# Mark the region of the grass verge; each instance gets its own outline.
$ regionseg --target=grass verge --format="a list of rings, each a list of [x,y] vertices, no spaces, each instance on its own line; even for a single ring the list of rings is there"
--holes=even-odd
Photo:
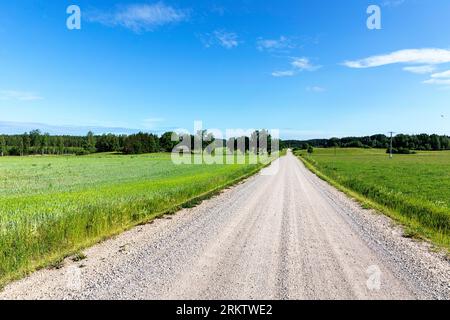
[[[319,164],[309,156],[297,154],[298,158],[303,162],[308,169],[320,178],[359,202],[363,208],[369,208],[374,209],[390,217],[395,221],[404,226],[404,237],[413,238],[430,241],[439,249],[443,249],[448,256],[450,253],[450,238],[449,234],[450,216],[446,210],[441,208],[436,208],[419,199],[412,201],[400,194],[396,194],[378,186],[360,183],[360,181],[355,179],[348,179],[342,176],[342,173],[336,177],[323,173],[319,168]]]
[[[134,175],[132,181],[109,185],[102,185],[92,188],[47,193],[43,191],[28,195],[13,194],[0,200],[0,287],[12,281],[20,278],[36,270],[47,267],[60,268],[63,260],[69,256],[81,257],[79,251],[117,235],[136,226],[148,223],[167,214],[173,214],[184,207],[192,207],[217,194],[222,190],[238,183],[257,173],[270,164],[225,166],[186,167],[186,171],[172,166],[170,160],[164,159],[164,165],[154,180],[136,180]],[[119,165],[117,169],[122,170],[123,166]]]

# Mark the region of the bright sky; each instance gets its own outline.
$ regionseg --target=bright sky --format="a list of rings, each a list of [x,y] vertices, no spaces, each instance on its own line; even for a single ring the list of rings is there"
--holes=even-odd
[[[158,132],[175,128],[192,129],[194,120],[202,120],[205,128],[257,128],[280,129],[283,138],[307,138],[386,133],[390,131],[409,133],[450,133],[450,0],[308,0],[286,1],[237,0],[153,1],[22,0],[18,1],[2,1],[0,5],[0,123],[16,123],[24,129],[26,123],[42,123],[57,127],[95,127],[98,133],[112,127],[139,129]],[[369,30],[366,25],[367,7],[372,4],[380,5],[382,30]],[[72,4],[79,5],[82,15],[81,30],[67,30],[67,7]]]

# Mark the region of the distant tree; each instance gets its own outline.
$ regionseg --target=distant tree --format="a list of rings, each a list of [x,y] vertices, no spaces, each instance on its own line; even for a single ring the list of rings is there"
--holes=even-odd
[[[216,140],[213,133],[209,132],[205,132],[203,138],[203,150],[207,151],[208,153],[212,153],[215,149],[215,145]]]
[[[237,149],[237,142],[236,138],[229,138],[227,142],[226,141],[226,146],[228,150],[229,154],[233,154]]]
[[[7,154],[7,147],[5,138],[2,134],[2,136],[0,136],[0,153],[2,157]]]
[[[308,146],[307,150],[308,154],[312,154],[314,152],[314,148],[312,146]]]
[[[60,136],[59,138],[58,136],[57,146],[58,150],[58,154],[62,155],[63,153],[64,155],[65,147],[64,137]]]
[[[28,155],[30,153],[31,143],[30,136],[26,133],[25,132],[22,136],[22,142],[23,142],[22,146],[21,150],[22,149],[21,155]]]
[[[172,151],[175,147],[177,144],[177,142],[173,142],[172,140],[173,132],[167,132],[163,134],[159,140],[161,151],[168,152],[172,152]]]
[[[41,142],[42,148],[41,153],[42,151],[42,155],[46,153],[47,154],[49,154],[49,149],[48,151],[49,145],[50,135],[47,133],[45,133],[42,137]]]
[[[439,139],[441,139],[441,148],[444,150],[448,150],[450,147],[450,141],[449,137],[445,136],[443,136]]]
[[[24,149],[25,149],[24,144],[24,138],[23,136],[20,140],[19,138],[19,142],[17,147],[17,151],[18,155],[23,156],[25,152]]]
[[[88,153],[95,153],[96,151],[96,149],[95,144],[96,146],[94,134],[90,131],[89,131],[86,137],[83,147]]]
[[[259,147],[259,152],[263,154],[267,154],[270,153],[271,148],[272,138],[268,130],[264,129],[259,132],[259,142],[258,149]]]
[[[339,139],[337,138],[331,138],[328,143],[328,146],[334,148],[335,148],[339,147],[340,143]]]
[[[144,133],[140,132],[140,133],[132,135],[126,137],[123,148],[123,153],[128,154],[135,154],[152,153],[159,152],[160,149],[159,144],[159,140],[156,135]]]
[[[159,142],[159,138],[155,135],[152,134],[148,135],[148,149],[144,151],[147,153],[155,153],[160,151]]]
[[[235,150],[240,152],[243,154],[245,154],[250,151],[250,138],[246,136],[242,136],[235,139]]]
[[[119,137],[113,134],[109,134],[105,135],[105,134],[97,138],[96,144],[96,148],[98,152],[112,152],[119,151],[120,148],[119,143]]]
[[[430,142],[432,150],[441,150],[441,144],[440,137],[438,135],[434,134],[430,136]]]
[[[39,149],[41,145],[41,134],[40,130],[33,130],[29,132],[30,143],[31,147],[33,147],[37,149]]]
[[[259,154],[259,138],[260,134],[259,130],[255,130],[251,135],[249,140],[250,144],[249,147],[249,151],[254,154]]]

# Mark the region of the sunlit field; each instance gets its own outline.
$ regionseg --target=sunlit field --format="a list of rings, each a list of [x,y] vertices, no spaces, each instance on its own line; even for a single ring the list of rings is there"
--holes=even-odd
[[[60,259],[102,239],[118,233],[132,226],[149,221],[167,212],[173,212],[183,206],[193,205],[200,199],[259,170],[264,165],[173,165],[169,154],[157,154],[133,156],[106,154],[100,154],[83,157],[67,156],[0,157],[0,285],[29,271],[56,262]]]
[[[377,204],[388,209],[389,213],[409,226],[409,232],[431,238],[442,245],[449,246],[450,226],[450,151],[432,152],[421,152],[411,155],[395,155],[391,160],[384,150],[374,149],[315,149],[313,154],[309,155],[304,151],[298,152],[307,163],[324,175],[328,179],[371,200]]]

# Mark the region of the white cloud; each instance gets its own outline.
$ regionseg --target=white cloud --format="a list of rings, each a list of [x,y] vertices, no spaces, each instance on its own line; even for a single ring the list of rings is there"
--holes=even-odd
[[[257,44],[257,49],[260,51],[267,51],[271,52],[276,51],[281,51],[294,48],[294,46],[289,38],[285,37],[286,36],[282,36],[278,39],[261,39],[263,38],[258,39]]]
[[[322,66],[319,66],[312,64],[308,58],[302,57],[301,58],[297,57],[298,58],[292,58],[291,64],[292,68],[291,70],[283,71],[276,71],[272,73],[272,76],[277,77],[282,77],[293,76],[300,72],[305,71],[314,71],[320,68]]]
[[[220,31],[214,31],[214,35],[222,47],[229,49],[236,47],[239,45],[238,37],[236,33],[231,32],[227,32],[223,30],[218,30]]]
[[[425,81],[422,83],[428,84],[445,85],[450,85],[450,79],[437,79],[433,78]]]
[[[369,68],[401,63],[410,64],[423,64],[432,65],[450,62],[450,50],[431,48],[426,49],[409,49],[396,51],[388,54],[372,56],[364,59],[344,62],[344,65],[350,68]]]
[[[436,73],[431,75],[432,78],[450,78],[450,70],[447,71],[438,73]]]
[[[318,86],[309,86],[305,89],[310,92],[320,93],[326,91],[326,89],[322,87]]]
[[[309,71],[314,71],[320,68],[322,66],[317,66],[312,64],[308,58],[302,57],[300,58],[293,58],[293,60],[291,63],[292,66],[296,69],[302,71],[304,70]]]
[[[403,70],[409,72],[417,74],[426,74],[434,72],[436,69],[436,67],[432,65],[424,65],[422,66],[418,66],[404,67]]]
[[[189,12],[186,10],[175,9],[174,7],[168,6],[161,2],[151,4],[134,4],[122,6],[118,6],[115,11],[111,12],[93,13],[88,13],[88,20],[92,22],[98,22],[108,26],[121,26],[133,30],[134,32],[151,31],[160,26],[180,22],[187,20],[189,16]]]
[[[28,101],[32,101],[41,100],[44,98],[39,95],[33,92],[18,91],[12,90],[4,90],[0,91],[0,100],[9,100]]]
[[[449,89],[450,87],[450,70],[442,72],[432,74],[430,79],[424,81],[423,83],[427,84],[436,85],[440,86],[441,89]]]
[[[212,34],[208,33],[203,35],[197,35],[203,43],[206,48],[209,48],[213,46],[221,46],[227,49],[231,49],[237,47],[240,43],[239,38],[237,34],[233,32],[228,32],[224,30],[215,30]]]
[[[290,77],[295,75],[295,72],[292,70],[288,70],[286,71],[276,71],[272,73],[272,76],[277,77]]]

